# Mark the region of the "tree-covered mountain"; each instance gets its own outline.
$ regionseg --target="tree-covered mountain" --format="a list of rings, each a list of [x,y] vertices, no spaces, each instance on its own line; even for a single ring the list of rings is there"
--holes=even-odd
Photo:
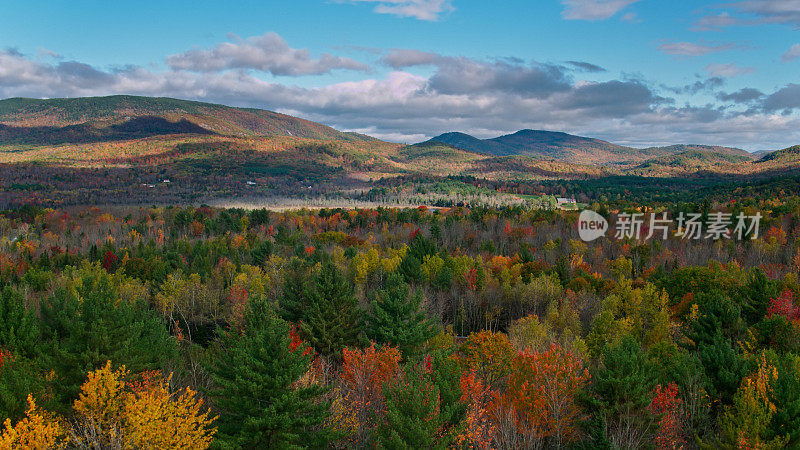
[[[260,109],[231,107],[222,105],[169,98],[158,98],[122,95],[117,96],[55,99],[43,99],[15,98],[0,100],[0,123],[15,129],[17,137],[27,130],[35,133],[38,138],[48,140],[47,133],[62,137],[74,132],[80,143],[89,134],[112,127],[125,127],[140,134],[147,134],[149,124],[137,123],[135,119],[148,118],[151,122],[159,119],[163,122],[179,123],[186,120],[197,128],[211,133],[229,136],[269,136],[274,135],[321,139],[329,139],[355,141],[368,141],[374,138],[354,133],[340,132],[328,126],[288,115]],[[75,133],[75,129],[65,128],[83,125],[86,129],[84,133]],[[176,134],[164,129],[164,132],[149,134]]]
[[[615,144],[602,140],[559,132],[525,129],[518,132],[489,139],[479,139],[465,133],[453,132],[441,134],[426,142],[439,142],[469,151],[500,156],[519,155],[556,160],[569,163],[597,165],[614,165],[618,166],[633,165],[652,159],[693,150],[735,155],[751,159],[750,154],[744,150],[726,147],[701,145],[676,145],[639,149]]]

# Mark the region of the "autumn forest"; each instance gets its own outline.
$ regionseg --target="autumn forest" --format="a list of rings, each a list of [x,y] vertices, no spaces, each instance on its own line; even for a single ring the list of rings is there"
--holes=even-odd
[[[576,237],[577,212],[516,207],[325,209],[281,212],[203,207],[24,207],[4,212],[0,220],[0,414],[5,421],[0,432],[0,448],[324,448],[774,448],[800,445],[800,280],[798,204],[796,196],[783,202],[750,201],[729,206],[745,211],[765,210],[761,237],[739,241],[602,239],[585,243]]]

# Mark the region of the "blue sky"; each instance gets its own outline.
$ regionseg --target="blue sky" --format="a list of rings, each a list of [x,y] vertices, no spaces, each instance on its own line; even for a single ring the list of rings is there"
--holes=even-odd
[[[800,0],[702,1],[626,0],[363,0],[227,1],[30,0],[0,2],[0,97],[66,97],[123,93],[186,98],[276,110],[395,141],[413,142],[446,131],[461,131],[484,137],[530,128],[565,131],[637,146],[677,143],[704,143],[736,146],[753,150],[778,148],[800,143]]]

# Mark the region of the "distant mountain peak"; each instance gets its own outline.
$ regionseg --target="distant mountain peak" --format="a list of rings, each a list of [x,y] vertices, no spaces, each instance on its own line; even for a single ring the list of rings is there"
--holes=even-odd
[[[575,135],[559,131],[553,131],[529,129],[523,129],[516,132],[488,139],[480,139],[462,132],[448,132],[435,137],[430,140],[473,152],[501,156],[510,156],[517,155],[543,159],[551,159],[569,163],[596,165],[635,165],[651,159],[680,153],[692,150],[719,153],[752,159],[752,155],[742,149],[705,145],[686,145],[680,144],[669,146],[640,149],[614,144],[600,139]]]

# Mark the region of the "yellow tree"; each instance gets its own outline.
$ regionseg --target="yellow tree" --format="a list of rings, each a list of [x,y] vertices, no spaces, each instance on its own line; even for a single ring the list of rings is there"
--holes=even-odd
[[[0,449],[56,449],[65,448],[68,442],[64,430],[60,424],[46,413],[38,408],[33,397],[29,395],[26,417],[19,421],[14,427],[9,419],[5,419],[4,428],[0,434]]]
[[[197,399],[195,392],[188,388],[177,394],[170,393],[168,387],[169,379],[149,372],[144,382],[133,382],[125,366],[113,371],[110,361],[104,367],[90,373],[74,406],[78,422],[72,431],[72,438],[76,443],[93,448],[208,448],[216,431],[211,425],[214,419],[204,410],[202,400]]]
[[[775,366],[767,362],[765,355],[762,353],[759,359],[759,366],[755,373],[744,379],[739,389],[734,396],[733,405],[726,407],[720,422],[721,434],[724,441],[715,443],[716,447],[765,449],[774,449],[783,448],[788,440],[787,436],[779,436],[770,440],[764,437],[771,420],[776,411],[776,406],[770,399],[772,387],[778,377],[778,372]]]
[[[188,387],[178,395],[171,394],[168,389],[168,379],[163,379],[140,393],[133,392],[128,394],[125,406],[126,436],[128,444],[136,448],[182,448],[203,449],[209,447],[216,431],[212,424],[214,418],[209,417],[209,411],[203,411],[203,401],[196,398],[196,393]]]

